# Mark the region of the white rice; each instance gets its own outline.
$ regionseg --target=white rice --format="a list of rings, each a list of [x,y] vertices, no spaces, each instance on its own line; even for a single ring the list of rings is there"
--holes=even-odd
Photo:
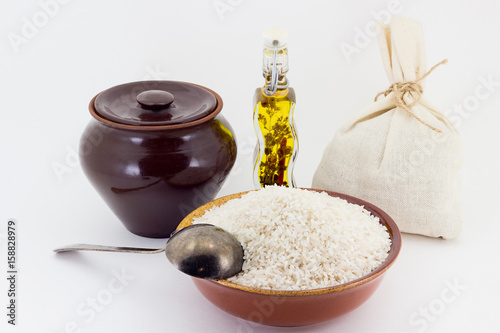
[[[208,223],[216,225],[234,234],[243,245],[245,262],[241,273],[227,280],[246,286],[278,290],[305,290],[333,286],[357,279],[371,272],[387,258],[391,243],[387,228],[380,224],[378,218],[373,216],[361,206],[349,203],[343,199],[332,197],[325,193],[277,186],[271,186],[260,190],[250,192],[237,199],[230,200],[222,206],[213,208],[192,223]]]

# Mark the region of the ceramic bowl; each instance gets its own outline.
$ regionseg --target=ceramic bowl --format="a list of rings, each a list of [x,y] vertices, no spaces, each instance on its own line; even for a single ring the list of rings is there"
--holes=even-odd
[[[372,204],[351,196],[333,192],[308,189],[314,191],[325,192],[332,196],[344,199],[351,203],[362,205],[375,216],[379,217],[380,223],[387,227],[392,243],[387,259],[376,269],[369,274],[351,282],[331,287],[301,291],[279,291],[249,287],[223,280],[216,281],[193,278],[195,285],[204,296],[215,305],[226,312],[243,319],[268,325],[279,326],[298,326],[314,324],[329,320],[349,312],[361,305],[373,294],[381,282],[384,275],[397,258],[401,247],[401,234],[395,222],[383,211]],[[209,209],[215,206],[219,206],[232,199],[240,197],[247,192],[243,192],[219,198],[200,207],[185,218],[178,227],[190,226],[194,218],[201,216]]]

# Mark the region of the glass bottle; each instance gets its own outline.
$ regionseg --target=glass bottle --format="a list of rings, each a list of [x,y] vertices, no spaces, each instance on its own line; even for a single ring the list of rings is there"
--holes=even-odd
[[[286,76],[288,69],[287,32],[281,29],[272,29],[264,32],[263,69],[263,75],[265,79],[265,86],[256,89],[254,96],[254,127],[258,140],[254,157],[255,161],[253,173],[254,186],[258,189],[268,185],[277,185],[291,187],[296,187],[293,175],[293,169],[298,151],[298,143],[293,116],[296,101],[294,88],[289,87],[289,81]]]

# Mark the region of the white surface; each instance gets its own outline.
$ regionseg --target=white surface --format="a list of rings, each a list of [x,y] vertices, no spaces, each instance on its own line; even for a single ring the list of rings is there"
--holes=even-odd
[[[1,223],[0,281],[0,331],[17,332],[281,332],[285,329],[267,327],[242,321],[215,308],[199,294],[189,278],[178,272],[161,256],[85,253],[58,257],[50,251],[57,246],[78,242],[149,247],[163,246],[164,241],[141,238],[128,233],[87,182],[75,157],[80,134],[90,118],[86,105],[100,91],[120,83],[151,78],[190,81],[210,87],[222,95],[225,105],[223,112],[237,134],[239,153],[237,163],[220,195],[251,189],[251,160],[254,141],[251,100],[254,89],[262,84],[261,71],[262,31],[275,26],[289,30],[290,78],[298,98],[296,114],[301,146],[296,167],[297,185],[308,187],[326,145],[340,125],[371,102],[377,92],[386,89],[387,82],[374,37],[362,37],[360,31],[370,31],[375,16],[385,19],[390,11],[423,21],[429,66],[447,57],[450,63],[439,67],[427,80],[426,97],[444,111],[449,111],[461,132],[464,143],[463,194],[466,219],[461,237],[451,241],[404,235],[402,253],[373,297],[357,310],[338,319],[312,327],[286,329],[292,332],[499,332],[499,252],[500,216],[498,212],[500,160],[498,156],[500,113],[500,37],[499,4],[494,1],[427,1],[404,0],[382,1],[275,1],[253,0],[141,1],[133,2],[113,0],[94,2],[59,0],[59,6],[44,7],[52,14],[44,16],[41,4],[52,1],[4,1],[0,15],[1,28],[0,87],[1,114],[0,219]],[[7,325],[6,238],[6,223],[10,217],[18,222],[18,326]],[[26,22],[37,23],[41,28],[24,30],[26,38],[17,53],[8,38],[14,33],[21,36]],[[105,303],[94,310],[86,303],[98,296]],[[348,44],[357,48],[349,58],[340,50]],[[119,284],[113,275],[123,271],[128,278]],[[65,173],[56,173],[54,167],[64,166]],[[495,82],[486,87],[484,80]]]

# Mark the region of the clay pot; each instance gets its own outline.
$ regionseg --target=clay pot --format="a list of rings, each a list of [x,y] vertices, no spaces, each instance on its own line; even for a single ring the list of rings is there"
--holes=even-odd
[[[214,199],[224,182],[236,159],[236,145],[231,125],[219,114],[222,109],[222,100],[218,94],[207,88],[185,82],[167,81],[142,81],[116,86],[101,93],[92,100],[89,107],[92,118],[81,137],[79,154],[82,167],[90,182],[127,229],[135,234],[147,237],[160,238],[169,237],[183,218],[196,208]]]

